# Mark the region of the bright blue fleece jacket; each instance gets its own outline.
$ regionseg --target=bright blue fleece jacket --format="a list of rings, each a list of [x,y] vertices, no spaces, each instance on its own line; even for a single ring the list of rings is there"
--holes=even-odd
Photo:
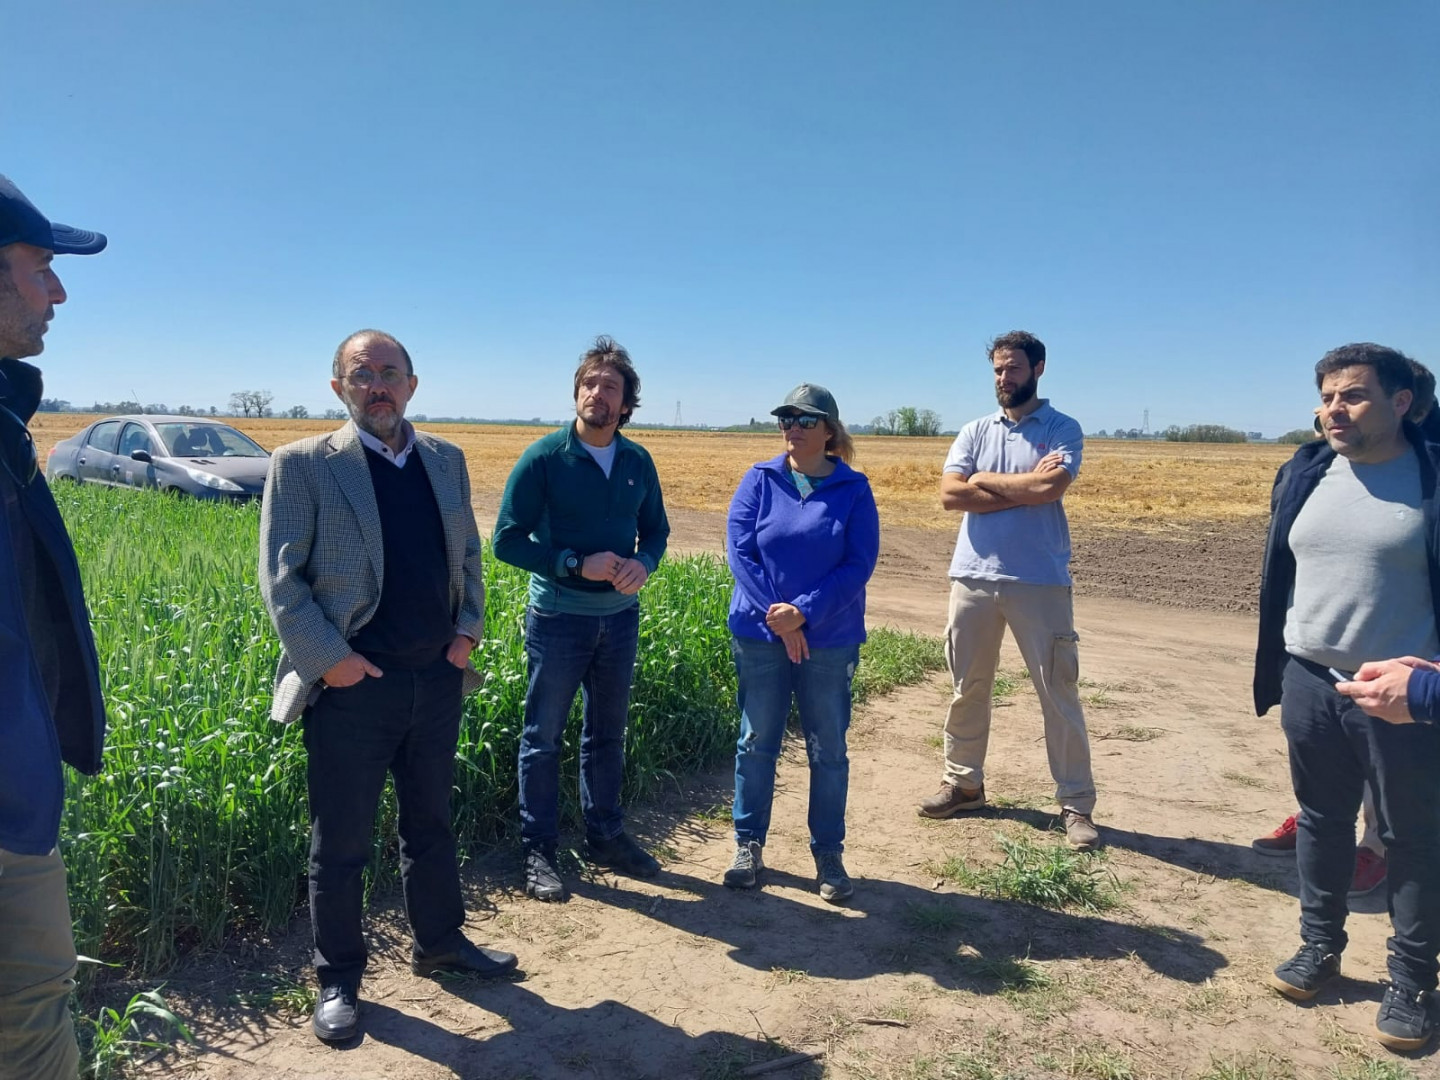
[[[749,469],[733,497],[727,521],[727,557],[735,582],[727,625],[735,636],[774,642],[780,640],[764,623],[770,605],[786,601],[796,607],[807,617],[803,629],[810,648],[856,645],[865,641],[865,586],[876,565],[879,547],[879,517],[867,477],[834,458],[835,469],[804,499],[792,480],[783,454]]]
[[[1407,684],[1407,697],[1410,714],[1416,722],[1433,725],[1440,722],[1440,673],[1423,669],[1415,669],[1410,674]],[[1440,657],[1435,657],[1436,661],[1440,663]]]

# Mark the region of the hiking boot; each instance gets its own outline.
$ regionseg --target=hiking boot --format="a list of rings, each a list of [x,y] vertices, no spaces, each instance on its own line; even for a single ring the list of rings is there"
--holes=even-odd
[[[1276,968],[1268,980],[1270,986],[1293,1000],[1304,1001],[1312,999],[1324,984],[1340,975],[1341,968],[1339,955],[1327,953],[1317,946],[1305,944],[1298,951],[1293,958]]]
[[[1419,1050],[1428,1043],[1434,1032],[1435,1023],[1429,1009],[1429,992],[1404,988],[1392,983],[1387,986],[1377,1015],[1375,1031],[1377,1039],[1389,1049],[1403,1051]]]
[[[569,897],[557,867],[554,847],[536,847],[526,851],[524,864],[525,894],[538,900],[550,902],[563,902]]]
[[[1366,847],[1358,847],[1356,853],[1356,860],[1351,884],[1348,891],[1348,897],[1358,897],[1366,895],[1374,891],[1386,882],[1388,874],[1386,858]]]
[[[722,879],[725,886],[734,889],[749,889],[757,886],[758,874],[763,868],[762,846],[758,841],[737,842],[736,850],[730,866],[725,872]]]
[[[935,794],[922,800],[917,807],[917,811],[920,816],[937,819],[949,818],[960,812],[979,810],[985,806],[984,785],[974,789],[963,789],[959,784],[949,780],[944,780]]]
[[[1297,815],[1290,815],[1272,833],[1255,839],[1251,844],[1252,849],[1258,853],[1269,856],[1292,856],[1296,849]]]
[[[587,837],[586,848],[587,861],[626,875],[639,878],[652,878],[660,872],[660,862],[647,852],[628,834],[623,831],[612,838],[601,840]]]
[[[854,891],[852,882],[844,867],[841,854],[836,852],[815,855],[819,893],[822,899],[831,903],[840,903],[849,899]]]
[[[1093,850],[1099,843],[1099,834],[1091,819],[1091,816],[1069,808],[1062,808],[1061,821],[1069,844],[1078,850],[1085,851]]]

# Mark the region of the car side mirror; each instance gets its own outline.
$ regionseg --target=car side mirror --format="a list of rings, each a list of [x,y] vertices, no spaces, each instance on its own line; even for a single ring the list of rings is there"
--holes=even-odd
[[[142,449],[134,449],[130,455],[131,459],[139,462],[152,463],[152,455],[148,450]]]

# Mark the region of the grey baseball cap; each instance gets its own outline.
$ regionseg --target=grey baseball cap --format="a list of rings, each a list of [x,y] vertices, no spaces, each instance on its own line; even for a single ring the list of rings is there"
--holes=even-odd
[[[771,410],[771,415],[777,416],[792,413],[822,417],[833,427],[839,423],[838,407],[832,394],[824,387],[817,384],[803,383],[792,389],[781,405]]]

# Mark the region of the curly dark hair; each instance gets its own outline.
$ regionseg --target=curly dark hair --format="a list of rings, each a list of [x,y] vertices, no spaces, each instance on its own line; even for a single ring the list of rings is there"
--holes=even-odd
[[[574,375],[574,398],[577,402],[582,380],[594,370],[609,367],[620,375],[624,384],[622,408],[617,428],[624,427],[630,420],[634,410],[640,406],[640,379],[633,366],[628,353],[618,342],[606,335],[600,335],[582,356]]]
[[[1321,387],[1326,376],[1348,367],[1368,366],[1374,369],[1379,383],[1384,392],[1392,397],[1401,390],[1415,391],[1415,374],[1412,360],[1400,351],[1373,343],[1350,343],[1327,352],[1314,367],[1317,390]]]
[[[997,337],[991,341],[988,347],[987,358],[993,361],[996,352],[1005,349],[1013,349],[1021,351],[1025,354],[1032,369],[1038,364],[1046,360],[1046,346],[1037,336],[1025,331],[1013,331]]]

